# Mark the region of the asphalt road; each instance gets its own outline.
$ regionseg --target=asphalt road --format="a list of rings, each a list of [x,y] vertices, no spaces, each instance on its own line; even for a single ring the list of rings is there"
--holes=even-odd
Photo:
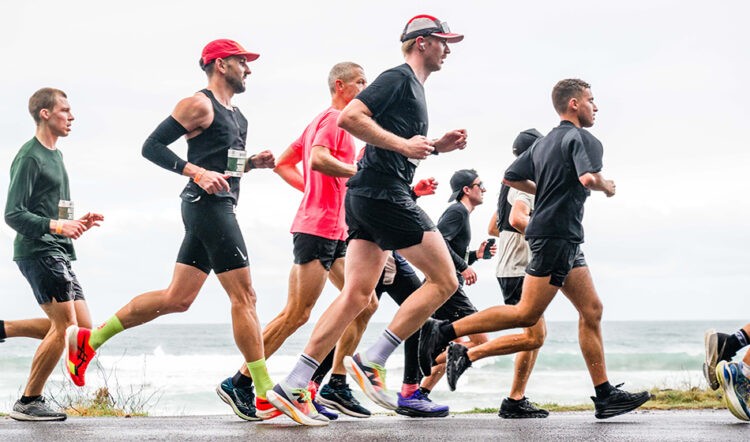
[[[197,416],[130,418],[69,418],[66,422],[34,423],[17,422],[7,417],[0,418],[0,441],[120,441],[177,440],[181,441],[202,440],[210,441],[301,440],[371,441],[404,440],[545,440],[566,441],[570,440],[639,441],[653,440],[672,441],[748,440],[750,436],[750,425],[737,420],[726,410],[702,411],[642,411],[602,421],[595,419],[591,413],[553,413],[548,419],[518,420],[503,420],[494,415],[454,415],[438,419],[414,419],[392,415],[381,415],[366,419],[342,418],[326,427],[312,428],[300,426],[283,416],[263,423],[244,422],[233,416]]]

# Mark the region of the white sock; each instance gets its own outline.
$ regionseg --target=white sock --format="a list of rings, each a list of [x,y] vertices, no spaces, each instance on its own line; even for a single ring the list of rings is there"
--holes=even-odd
[[[386,329],[378,339],[370,348],[365,351],[365,357],[368,361],[384,367],[388,358],[402,341],[402,340],[390,331]]]
[[[292,388],[306,388],[314,373],[320,365],[315,359],[303,353],[298,360],[292,371],[285,380],[285,383]]]
[[[746,378],[750,378],[750,364],[747,364],[741,361],[740,363],[739,361],[739,365],[743,374]]]

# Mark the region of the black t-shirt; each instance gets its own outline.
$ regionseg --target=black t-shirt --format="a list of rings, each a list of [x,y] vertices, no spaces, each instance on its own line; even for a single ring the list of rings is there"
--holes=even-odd
[[[406,139],[411,138],[416,135],[426,135],[428,130],[428,118],[423,85],[419,81],[408,64],[404,64],[384,72],[364,90],[355,97],[363,102],[371,112],[376,123],[384,129]],[[363,157],[358,164],[358,171],[348,182],[349,192],[355,195],[378,199],[392,200],[410,196],[410,185],[413,179],[418,160],[411,160],[399,153],[367,144]]]
[[[560,125],[517,158],[505,172],[505,178],[510,181],[533,180],[537,187],[535,202],[535,210],[525,231],[526,238],[556,238],[568,240],[574,243],[582,243],[584,238],[582,222],[584,203],[590,192],[579,182],[579,177],[586,173],[596,173],[602,170],[603,147],[600,141],[584,129],[578,128],[568,121],[562,121]]]
[[[460,202],[456,202],[447,208],[440,218],[437,225],[438,229],[441,233],[447,244],[453,261],[457,271],[462,272],[477,259],[476,253],[468,250],[471,239],[471,232],[468,209]]]
[[[202,168],[223,174],[226,170],[228,153],[229,149],[240,150],[245,150],[248,127],[248,121],[236,106],[231,111],[219,103],[209,89],[200,91],[209,98],[213,106],[214,118],[210,126],[196,137],[187,140],[188,150],[188,161]],[[230,177],[226,180],[230,186],[230,190],[217,192],[211,196],[221,198],[232,198],[236,205],[239,197],[240,177]],[[182,199],[193,200],[199,197],[205,197],[209,195],[197,184],[193,180],[189,180],[182,193]]]

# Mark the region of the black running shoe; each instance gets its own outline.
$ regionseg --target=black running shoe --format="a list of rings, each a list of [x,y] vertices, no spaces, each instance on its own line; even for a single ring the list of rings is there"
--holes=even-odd
[[[524,396],[521,400],[516,401],[505,398],[502,402],[498,414],[499,417],[507,419],[536,418],[547,418],[549,414],[548,410],[541,409],[537,407],[529,401],[527,397]]]
[[[325,384],[319,391],[316,400],[327,407],[336,409],[345,414],[353,417],[366,418],[371,416],[371,412],[361,405],[357,399],[353,395],[347,383],[342,386],[334,388],[329,384]]]
[[[425,377],[431,375],[432,366],[435,365],[435,358],[444,351],[447,343],[440,332],[440,325],[449,321],[441,321],[429,318],[425,323],[420,330],[418,349],[418,362],[421,373]]]
[[[466,369],[472,366],[472,363],[469,358],[468,353],[468,348],[458,343],[450,342],[448,346],[446,368],[446,376],[449,387],[451,391],[455,391],[457,382],[460,376],[464,373]]]
[[[591,397],[595,406],[595,417],[599,419],[605,419],[627,413],[636,409],[649,400],[651,396],[649,392],[645,391],[637,393],[632,393],[619,389],[624,384],[619,384],[614,388],[606,398],[599,399],[595,397]]]

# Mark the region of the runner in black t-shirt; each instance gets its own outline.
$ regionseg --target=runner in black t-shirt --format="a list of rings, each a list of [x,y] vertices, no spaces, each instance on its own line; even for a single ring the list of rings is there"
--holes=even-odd
[[[562,290],[579,312],[579,337],[581,349],[596,391],[595,404],[597,418],[606,418],[632,411],[651,398],[648,392],[632,394],[613,386],[608,382],[600,327],[602,306],[579,246],[583,241],[582,219],[584,202],[591,190],[603,191],[609,198],[615,194],[615,183],[602,177],[602,144],[583,127],[592,127],[597,109],[589,85],[581,80],[573,79],[559,81],[552,91],[553,103],[562,120],[561,124],[515,161],[506,172],[504,183],[525,192],[536,194],[535,208],[525,233],[532,252],[523,287],[521,301],[516,306],[496,306],[459,320],[429,336],[433,352],[449,341],[454,334],[462,336],[474,333],[533,326],[540,318],[558,290]],[[454,363],[449,351],[448,364]]]
[[[416,204],[410,194],[410,185],[417,164],[432,153],[463,149],[466,145],[466,130],[454,130],[433,141],[426,138],[428,124],[423,84],[431,73],[440,70],[447,55],[451,52],[448,45],[463,40],[463,35],[450,33],[446,25],[433,17],[421,15],[413,18],[407,23],[401,38],[406,63],[383,73],[343,110],[339,118],[339,125],[368,144],[357,174],[349,180],[345,205],[349,236],[345,270],[345,284],[341,294],[322,315],[303,354],[290,375],[268,394],[268,399],[278,408],[300,423],[310,423],[303,415],[308,411],[304,389],[319,363],[335,344],[347,326],[370,301],[370,294],[376,286],[390,249],[396,250],[426,275],[426,283],[403,303],[393,321],[371,348],[344,360],[347,369],[371,399],[385,408],[397,409],[396,399],[385,390],[385,361],[399,344],[419,329],[425,321],[457,288],[455,271],[444,241],[430,219]]]
[[[451,178],[450,183],[452,191],[449,201],[456,201],[443,212],[438,221],[438,227],[447,245],[456,270],[459,286],[455,293],[431,316],[435,319],[446,321],[454,321],[470,315],[478,311],[463,290],[464,283],[472,286],[477,280],[477,275],[471,265],[479,259],[483,259],[485,247],[490,247],[490,256],[494,256],[496,252],[496,245],[488,246],[487,241],[483,241],[477,250],[469,250],[471,239],[470,215],[478,205],[482,204],[486,189],[475,170],[471,169],[463,169],[455,172]],[[442,377],[445,371],[445,363],[431,367],[431,374],[423,380],[422,387],[428,390],[432,390]],[[479,333],[468,336],[470,342],[465,342],[467,348],[482,344],[488,341],[487,334]],[[428,364],[422,370],[427,371],[432,364]]]

